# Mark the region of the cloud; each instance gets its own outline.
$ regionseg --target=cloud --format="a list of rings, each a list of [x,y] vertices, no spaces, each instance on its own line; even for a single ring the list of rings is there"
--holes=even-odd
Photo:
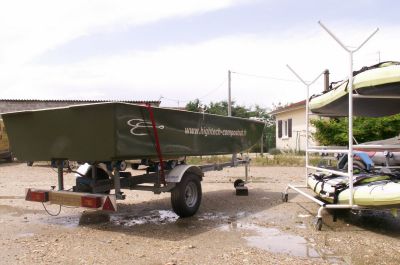
[[[138,100],[143,99],[157,99],[163,95],[164,105],[177,105],[198,97],[207,102],[227,99],[227,84],[222,82],[227,79],[228,69],[238,72],[295,80],[296,79],[284,65],[289,64],[306,80],[311,80],[325,69],[329,69],[331,73],[331,80],[340,80],[348,75],[348,56],[336,42],[315,23],[314,28],[290,28],[277,34],[241,34],[221,37],[194,44],[176,44],[148,51],[127,51],[118,55],[105,55],[80,61],[76,63],[49,65],[27,63],[32,57],[80,35],[123,27],[131,24],[149,23],[174,16],[188,16],[192,14],[226,7],[239,2],[227,1],[222,2],[211,1],[185,1],[180,10],[166,8],[155,15],[151,12],[154,2],[148,2],[140,9],[118,8],[104,4],[89,13],[90,5],[86,2],[54,8],[54,14],[43,13],[37,22],[29,11],[19,15],[29,17],[33,25],[14,19],[17,35],[12,40],[12,29],[5,34],[11,43],[3,44],[6,49],[0,56],[6,63],[0,64],[0,70],[8,74],[0,76],[3,97],[17,98],[122,99]],[[286,82],[265,78],[256,78],[233,73],[232,78],[232,96],[239,104],[269,106],[273,103],[298,101],[305,98],[304,86],[298,82]],[[400,60],[397,48],[400,44],[396,34],[399,30],[399,26],[385,26],[355,57],[355,69],[378,62],[378,50],[382,60]],[[346,44],[355,46],[362,42],[374,28],[372,25],[358,24],[349,27],[346,21],[325,24],[342,38]],[[312,87],[311,93],[316,93],[322,90],[322,79]],[[36,7],[31,6],[31,10],[34,14]],[[32,36],[27,32],[34,30]],[[50,0],[49,5],[55,5]],[[23,36],[22,31],[28,34]]]
[[[269,37],[265,38],[255,35],[242,35],[219,38],[193,45],[177,45],[166,47],[153,51],[129,52],[122,55],[100,57],[72,64],[55,66],[33,65],[24,66],[20,71],[25,77],[12,84],[6,94],[33,97],[44,95],[49,98],[86,98],[129,99],[157,99],[161,96],[165,97],[163,105],[176,105],[178,99],[182,105],[185,101],[213,92],[210,97],[201,98],[205,101],[226,99],[228,85],[218,87],[227,76],[228,69],[238,72],[296,80],[285,66],[288,62],[305,80],[312,80],[326,68],[331,70],[331,80],[338,80],[346,77],[348,73],[348,55],[322,29],[313,31],[309,34],[297,31],[296,36],[291,32],[282,33],[282,37],[278,39]],[[233,73],[232,78],[232,96],[239,103],[248,105],[257,104],[267,106],[279,102],[292,102],[304,99],[305,95],[304,86],[298,82],[285,82],[263,78],[254,78]],[[381,51],[381,59],[399,59],[396,50],[400,43],[394,36],[398,29],[394,27],[384,29],[355,56],[355,69],[376,63],[378,59],[377,51]],[[358,44],[371,32],[364,28],[354,28],[350,30],[342,28],[335,30],[346,36],[352,36],[350,43]],[[322,90],[322,79],[312,87],[311,93],[316,93]],[[355,32],[367,32],[367,34],[355,34]]]
[[[0,11],[0,65],[15,66],[28,62],[35,56],[80,36],[91,34],[98,31],[110,31],[134,25],[140,25],[179,16],[188,16],[204,12],[221,9],[239,3],[234,0],[223,0],[219,1],[207,0],[174,0],[164,1],[156,0],[138,1],[122,0],[110,1],[102,0],[92,1],[88,0],[68,1],[54,1],[50,0],[26,1],[17,0],[3,2]]]

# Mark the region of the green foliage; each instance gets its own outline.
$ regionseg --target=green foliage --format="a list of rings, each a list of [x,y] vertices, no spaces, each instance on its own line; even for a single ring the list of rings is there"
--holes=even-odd
[[[379,118],[374,118],[356,117],[353,121],[353,133],[354,137],[359,143],[390,138],[399,134],[400,130],[400,114]],[[320,145],[329,145],[346,146],[348,143],[348,118],[336,118],[334,119],[317,119],[311,120],[311,124],[315,126],[316,131],[313,135],[314,139],[317,140]]]
[[[268,114],[268,110],[257,105],[252,108],[246,107],[247,106],[238,105],[234,102],[232,102],[232,117],[250,118],[254,118],[266,122],[266,125],[264,129],[264,151],[267,152],[271,148],[275,148],[275,123],[273,118]],[[203,105],[199,99],[194,100],[189,102],[186,106],[186,110],[191,111],[200,112],[204,110],[205,113],[227,116],[228,112],[228,105],[227,101],[212,102],[208,105]],[[260,144],[258,144],[252,148],[251,151],[260,152]]]
[[[195,99],[195,100],[188,102],[185,108],[186,110],[196,112],[200,112],[201,110],[201,104],[199,99]]]

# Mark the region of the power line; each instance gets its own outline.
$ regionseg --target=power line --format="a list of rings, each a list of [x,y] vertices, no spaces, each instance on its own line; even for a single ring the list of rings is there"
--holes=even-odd
[[[200,100],[203,99],[214,93],[222,87],[227,81],[225,78],[217,87],[213,89],[208,91],[208,92],[200,97],[198,97],[196,98]],[[165,97],[161,95],[159,99],[159,100],[164,99],[164,100],[173,101],[179,104],[180,103],[186,103],[191,101],[194,99],[180,99]]]
[[[232,71],[232,73],[245,76],[253,77],[257,78],[268,79],[280,81],[290,82],[294,82],[299,83],[299,81],[297,80],[292,79],[288,79],[276,77],[260,75],[251,74],[238,72]]]
[[[203,99],[214,93],[222,87],[222,85],[224,85],[227,81],[225,78],[217,87],[212,90],[211,90],[204,95],[200,97],[199,98],[199,99]]]

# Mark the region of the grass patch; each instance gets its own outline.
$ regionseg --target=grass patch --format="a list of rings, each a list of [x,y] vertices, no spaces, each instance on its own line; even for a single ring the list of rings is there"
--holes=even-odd
[[[251,166],[282,166],[305,167],[305,156],[300,155],[288,154],[280,154],[276,155],[270,155],[251,157]],[[218,163],[222,163],[231,161],[231,156],[224,155],[226,156],[205,156],[187,157],[187,164],[198,165],[205,164]],[[323,159],[319,156],[309,156],[309,164],[314,166],[321,165],[328,165],[329,163],[326,158]],[[331,164],[335,165],[336,161],[331,160]]]
[[[188,164],[195,165],[209,164],[216,163],[221,163],[230,162],[232,158],[230,157],[232,156],[223,156],[214,155],[210,156],[195,156],[187,157],[186,163]]]

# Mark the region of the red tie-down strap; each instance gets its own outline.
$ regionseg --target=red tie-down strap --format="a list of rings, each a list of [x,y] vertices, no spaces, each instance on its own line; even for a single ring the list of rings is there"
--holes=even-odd
[[[147,103],[146,106],[147,110],[148,110],[153,129],[157,153],[160,164],[161,178],[161,182],[165,185],[166,185],[164,169],[164,165],[162,155],[160,143],[158,135],[158,133],[154,117],[153,109],[149,103]]]

